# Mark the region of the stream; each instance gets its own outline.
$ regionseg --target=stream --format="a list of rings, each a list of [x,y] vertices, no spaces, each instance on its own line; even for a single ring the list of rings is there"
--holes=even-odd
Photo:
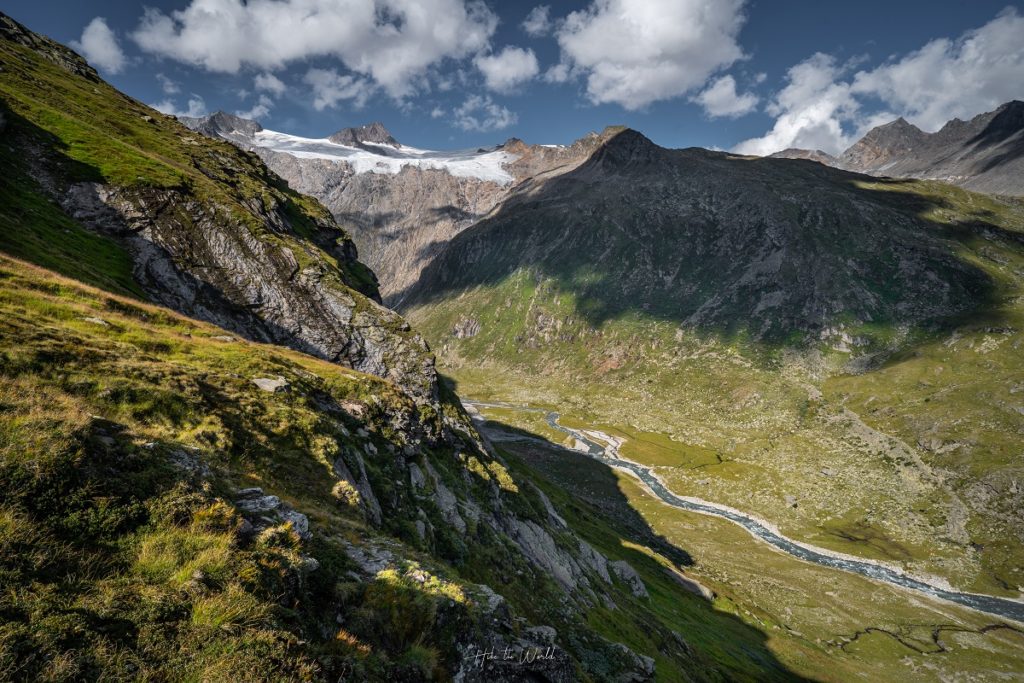
[[[948,601],[985,613],[1024,623],[1024,602],[992,596],[961,592],[936,586],[908,576],[897,569],[882,564],[838,555],[827,550],[791,540],[770,529],[763,523],[739,511],[695,498],[679,496],[668,489],[648,467],[619,457],[614,448],[602,446],[580,431],[559,424],[560,415],[555,412],[511,404],[464,401],[467,406],[504,408],[543,413],[549,426],[576,439],[586,450],[569,449],[586,455],[617,469],[629,472],[642,481],[653,494],[666,504],[680,509],[723,518],[741,526],[755,537],[796,558],[823,566],[853,573],[872,579]]]

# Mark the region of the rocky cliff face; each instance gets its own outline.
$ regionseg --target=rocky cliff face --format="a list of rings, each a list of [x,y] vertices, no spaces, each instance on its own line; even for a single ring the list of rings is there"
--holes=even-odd
[[[4,25],[5,98],[16,122],[9,137],[28,162],[24,172],[49,193],[72,219],[123,244],[133,258],[135,278],[151,299],[254,340],[286,345],[351,368],[393,380],[426,404],[438,401],[437,377],[428,347],[399,316],[380,305],[374,274],[359,261],[354,243],[321,206],[291,190],[251,155],[225,143],[209,140],[125,97],[97,79],[75,54],[8,21]],[[68,153],[46,136],[53,124],[58,135],[65,130],[83,130],[84,144]],[[58,124],[34,121],[33,102],[50,100],[67,113]],[[87,104],[105,110],[107,133],[99,133],[85,117],[83,98],[96,100]],[[236,117],[220,115],[208,123],[248,133],[257,127]],[[61,79],[25,54],[40,55],[68,77]],[[119,155],[104,155],[112,136],[129,152]],[[31,53],[16,52],[14,45],[30,47]]]
[[[990,112],[981,114],[968,121],[953,119],[936,133],[926,133],[901,118],[873,129],[838,157],[833,158],[806,150],[788,150],[771,155],[775,157],[810,159],[842,169],[879,176],[940,180],[976,191],[1004,195],[1024,195],[1024,102],[1011,101]]]

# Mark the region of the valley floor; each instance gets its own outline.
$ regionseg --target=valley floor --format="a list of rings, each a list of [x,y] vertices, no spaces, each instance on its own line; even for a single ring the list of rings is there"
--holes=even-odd
[[[657,435],[639,432],[627,426],[595,425],[568,413],[559,422],[575,427],[567,433],[545,418],[548,410],[497,404],[491,394],[478,407],[495,442],[519,464],[532,470],[550,485],[552,497],[578,498],[601,511],[602,520],[621,536],[618,542],[656,555],[667,573],[713,595],[713,606],[766,633],[768,649],[796,674],[817,680],[1015,680],[1024,675],[1024,628],[1018,622],[967,608],[855,574],[802,561],[752,537],[746,530],[725,519],[671,507],[634,477],[580,452],[596,440],[625,449],[633,460],[661,470],[671,466],[671,449],[641,448]],[[676,494],[690,493],[669,479],[669,487]],[[460,385],[463,395],[472,395],[465,385]]]

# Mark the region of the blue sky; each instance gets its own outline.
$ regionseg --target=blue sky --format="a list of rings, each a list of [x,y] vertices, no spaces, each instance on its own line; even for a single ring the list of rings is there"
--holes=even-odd
[[[35,30],[76,47],[117,87],[144,102],[179,112],[252,112],[267,128],[321,138],[342,127],[380,119],[400,141],[419,147],[456,148],[495,144],[513,136],[535,143],[565,143],[610,124],[627,124],[668,147],[702,146],[763,154],[793,145],[838,152],[872,126],[900,115],[930,131],[952,116],[969,117],[1011,99],[1024,99],[1024,8],[1020,2],[909,0],[847,3],[798,0],[623,0],[505,2],[465,0],[165,0],[49,3],[6,0],[2,10]]]

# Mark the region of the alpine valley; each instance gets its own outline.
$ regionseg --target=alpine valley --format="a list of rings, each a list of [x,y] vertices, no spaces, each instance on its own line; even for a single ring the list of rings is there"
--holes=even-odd
[[[929,135],[901,120],[875,129],[839,158],[803,149],[766,157],[659,147],[635,130],[613,126],[563,147],[510,140],[492,147],[442,152],[406,146],[378,122],[311,139],[229,114],[177,118],[159,113],[111,87],[77,53],[0,15],[0,680],[391,681],[999,681],[1024,678],[1024,146],[1020,101]]]

